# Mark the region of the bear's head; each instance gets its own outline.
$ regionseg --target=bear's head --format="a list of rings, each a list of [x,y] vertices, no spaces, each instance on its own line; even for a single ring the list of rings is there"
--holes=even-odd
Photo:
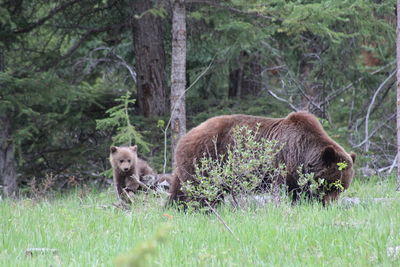
[[[112,146],[110,149],[111,154],[110,155],[110,159],[112,166],[121,172],[127,173],[128,172],[133,171],[134,167],[136,166],[137,158],[137,146],[135,145],[136,146],[124,147],[120,147]]]
[[[323,203],[328,203],[337,199],[341,192],[348,188],[352,181],[354,174],[353,166],[355,161],[356,155],[354,152],[348,153],[343,150],[340,146],[329,145],[324,147],[318,157],[318,159],[308,164],[308,172],[313,172],[316,180],[320,179],[324,179],[324,183],[321,187],[321,191],[323,191]]]

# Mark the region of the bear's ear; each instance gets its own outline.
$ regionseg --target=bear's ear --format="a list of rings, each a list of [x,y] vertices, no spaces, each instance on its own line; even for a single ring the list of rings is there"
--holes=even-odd
[[[133,152],[137,152],[137,145],[133,145],[135,146],[131,146],[130,148]]]
[[[110,148],[110,152],[113,153],[115,153],[117,151],[118,147],[114,146],[111,146]]]
[[[322,153],[322,159],[325,165],[329,166],[333,163],[337,162],[337,156],[335,150],[332,146],[328,146],[326,147],[325,147]]]
[[[356,153],[352,152],[351,151],[350,155],[352,159],[353,163],[355,163],[356,155]]]

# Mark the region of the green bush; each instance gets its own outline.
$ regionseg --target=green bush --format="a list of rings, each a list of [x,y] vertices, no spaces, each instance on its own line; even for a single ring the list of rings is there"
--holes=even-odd
[[[303,173],[303,164],[297,168],[299,191],[301,199],[302,198],[312,197],[318,199],[322,200],[326,193],[333,190],[343,192],[344,188],[341,181],[337,180],[333,182],[329,182],[330,179],[325,179],[329,177],[320,178],[316,179],[314,173]],[[347,168],[347,162],[339,162],[337,164],[339,172]]]
[[[284,184],[285,168],[285,164],[279,164],[276,157],[283,146],[276,141],[260,138],[258,133],[259,125],[253,130],[246,126],[237,126],[232,133],[232,142],[229,146],[225,154],[220,154],[217,150],[216,143],[214,139],[215,149],[214,154],[210,153],[204,154],[195,167],[195,173],[192,179],[183,183],[183,189],[189,199],[189,207],[195,207],[204,206],[204,203],[208,203],[213,206],[225,197],[228,196],[232,199],[232,203],[235,208],[240,208],[240,201],[242,197],[258,190],[265,192],[277,193],[280,186]]]

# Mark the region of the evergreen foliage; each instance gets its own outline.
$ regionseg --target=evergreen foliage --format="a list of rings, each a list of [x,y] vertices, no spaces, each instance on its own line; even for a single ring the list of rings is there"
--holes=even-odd
[[[131,123],[131,119],[130,112],[131,106],[135,103],[135,99],[130,99],[131,94],[128,91],[126,94],[115,100],[115,101],[120,103],[107,110],[106,113],[110,117],[102,119],[96,121],[98,130],[116,130],[116,132],[112,139],[114,145],[125,145],[130,146],[134,144],[138,145],[148,152],[149,148],[148,144],[144,141],[142,136],[135,128]]]
[[[4,72],[0,77],[0,85],[4,90],[0,91],[0,110],[12,118],[12,136],[17,154],[19,168],[24,171],[27,176],[21,177],[22,181],[29,181],[33,175],[43,177],[45,172],[49,170],[59,173],[73,166],[77,167],[79,160],[88,161],[99,152],[90,151],[90,143],[94,141],[96,135],[95,131],[95,124],[89,118],[95,114],[90,111],[97,107],[96,98],[100,96],[93,97],[93,91],[90,87],[83,84],[79,86],[72,86],[59,79],[53,73],[43,73],[35,77],[16,78]]]

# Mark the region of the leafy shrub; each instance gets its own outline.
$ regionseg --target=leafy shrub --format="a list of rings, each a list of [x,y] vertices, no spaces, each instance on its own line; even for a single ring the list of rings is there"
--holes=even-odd
[[[214,154],[204,154],[195,167],[195,173],[192,179],[183,183],[183,189],[186,193],[189,200],[189,206],[197,208],[208,202],[212,207],[226,196],[231,197],[233,206],[240,209],[240,200],[242,197],[258,190],[265,192],[270,192],[275,193],[279,191],[279,187],[284,184],[285,168],[285,164],[279,164],[276,158],[282,147],[277,141],[260,138],[258,133],[259,125],[253,130],[245,126],[237,126],[232,133],[232,143],[228,148],[226,154],[219,154],[217,150],[216,141],[214,139]]]
[[[316,179],[314,173],[305,173],[301,170],[304,170],[302,165],[298,167],[297,171],[298,177],[299,175],[298,182],[300,195],[303,197],[314,197],[318,199],[323,199],[327,191],[337,190],[341,192],[345,190],[340,180],[337,180],[333,182],[329,182],[329,180],[325,178],[320,178]],[[347,168],[347,162],[339,162],[337,164],[339,172]]]
[[[322,199],[324,195],[321,190],[325,182],[325,179],[320,178],[315,180],[314,173],[304,173],[303,171],[303,167],[302,165],[298,167],[297,171],[298,177],[299,175],[298,181],[300,197],[317,197],[318,199]]]

